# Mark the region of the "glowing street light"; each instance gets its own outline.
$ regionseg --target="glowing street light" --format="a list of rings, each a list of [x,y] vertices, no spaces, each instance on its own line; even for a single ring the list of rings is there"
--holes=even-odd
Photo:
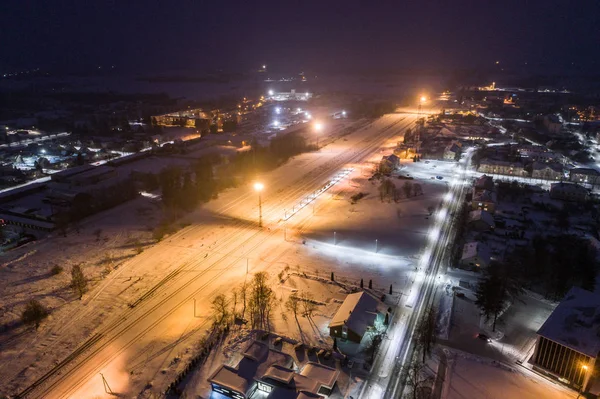
[[[269,90],[268,93],[269,96],[273,96],[274,95],[274,91],[273,90]]]
[[[324,128],[323,124],[319,122],[315,122],[314,125],[314,129],[317,134],[317,148],[319,144],[319,134],[323,129]]]
[[[275,110],[276,114],[280,114],[281,113],[281,109],[280,107],[276,107]]]
[[[259,182],[255,182],[254,185],[254,190],[258,193],[259,213],[259,227],[262,227],[262,205],[261,194],[264,189],[264,187],[263,183]]]
[[[584,388],[587,376],[588,369],[588,365],[584,364],[581,367],[583,371],[584,375],[584,379],[578,392],[578,394],[577,399],[579,399],[580,396]]]
[[[423,95],[423,96],[420,97],[420,102],[421,104],[426,102],[427,101],[427,97]]]

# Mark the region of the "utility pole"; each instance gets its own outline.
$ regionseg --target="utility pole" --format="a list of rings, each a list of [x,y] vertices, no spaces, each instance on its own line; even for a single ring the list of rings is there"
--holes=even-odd
[[[334,247],[336,244],[336,232],[334,232]]]
[[[108,394],[114,395],[114,394],[109,385],[107,381],[102,373],[98,373],[100,374],[102,379],[105,392],[106,393],[110,393]]]
[[[258,192],[259,210],[259,227],[262,227],[262,206],[261,195],[261,191]]]

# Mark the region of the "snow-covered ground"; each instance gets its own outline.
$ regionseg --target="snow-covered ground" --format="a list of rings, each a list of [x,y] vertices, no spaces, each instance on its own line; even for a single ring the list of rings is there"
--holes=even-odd
[[[68,238],[53,237],[15,252],[0,271],[9,275],[3,282],[2,304],[6,321],[17,320],[25,300],[33,296],[52,309],[52,313],[36,333],[25,330],[16,323],[9,342],[4,342],[1,361],[13,367],[2,371],[0,391],[16,393],[70,353],[87,337],[102,333],[102,341],[75,362],[73,372],[61,375],[55,388],[56,396],[101,395],[102,382],[97,372],[103,372],[115,392],[157,394],[170,382],[192,354],[195,344],[210,326],[211,317],[210,300],[218,293],[228,294],[246,278],[246,272],[268,271],[281,299],[285,296],[285,284],[279,285],[276,275],[287,266],[292,270],[323,276],[334,272],[339,283],[358,284],[359,278],[372,279],[374,288],[387,292],[391,283],[397,296],[410,284],[410,273],[427,237],[425,233],[430,222],[425,204],[438,203],[443,196],[445,184],[431,180],[413,180],[423,185],[423,196],[394,203],[381,203],[376,196],[376,186],[367,180],[368,168],[381,158],[381,152],[364,162],[365,157],[381,148],[388,152],[399,139],[404,129],[414,123],[414,116],[398,115],[387,116],[317,152],[299,156],[274,171],[258,178],[266,184],[262,197],[264,229],[257,229],[258,210],[256,194],[250,186],[229,190],[184,219],[188,226],[157,244],[146,246],[150,228],[163,216],[157,211],[138,211],[138,207],[148,207],[152,200],[144,197],[82,222],[79,234],[70,231]],[[310,205],[283,224],[284,210],[327,181],[328,177],[345,167],[355,167],[355,173],[316,201],[313,215]],[[79,302],[68,288],[70,265],[84,262],[84,269],[92,278],[90,292]],[[326,322],[335,310],[339,292],[318,291],[328,305],[323,306],[316,331],[307,334],[309,341],[326,343]],[[278,313],[274,324],[285,334],[302,334],[295,328]],[[100,276],[105,265],[99,263],[108,255],[121,265],[102,280]],[[359,190],[370,191],[369,195],[355,205],[350,204],[348,197]],[[47,270],[57,262],[66,268],[62,275],[50,276]],[[332,230],[340,233],[340,241],[333,246],[330,240]],[[96,241],[93,232],[102,227],[101,240]],[[159,288],[151,295],[145,296],[153,286]],[[139,254],[136,240],[140,241],[143,251]],[[135,308],[127,306],[141,300]],[[301,323],[301,330],[311,331]]]
[[[531,399],[558,399],[575,398],[577,394],[556,383],[551,382],[527,370],[516,367],[512,368],[494,361],[460,352],[446,349],[448,360],[448,365],[442,397],[446,399],[482,398],[489,399],[504,399],[508,398]]]

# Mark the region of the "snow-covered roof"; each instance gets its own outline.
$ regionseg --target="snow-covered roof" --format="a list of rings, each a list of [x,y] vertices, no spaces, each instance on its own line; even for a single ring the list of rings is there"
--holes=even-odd
[[[490,250],[484,243],[476,242],[469,242],[464,245],[461,260],[469,259],[477,256],[481,259],[488,263],[489,263],[490,259]]]
[[[270,348],[262,342],[252,341],[244,353],[241,359],[236,367],[222,365],[215,371],[209,379],[211,383],[246,395],[255,380],[260,380],[275,387],[268,398],[275,399],[308,399],[319,398],[318,393],[323,389],[332,389],[336,382],[339,375],[339,370],[318,363],[308,362],[299,374],[292,369],[293,359],[289,355]]]
[[[220,366],[212,375],[209,379],[211,383],[231,389],[244,395],[255,379],[260,379],[267,371],[271,366],[279,366],[285,368],[291,367],[293,360],[289,355],[269,348],[266,344],[256,341],[252,341],[244,353],[236,367],[224,365]]]
[[[600,296],[591,292],[578,287],[573,287],[565,296],[564,298],[538,331],[537,334],[562,345],[593,358],[597,357],[600,351]]]
[[[318,382],[319,384],[327,387],[332,389],[336,381],[339,374],[338,370],[324,365],[319,363],[312,362],[308,362],[302,370],[300,374],[313,380]]]
[[[472,200],[475,202],[477,201],[482,202],[496,202],[496,197],[497,199],[495,192],[488,190],[475,190]]]
[[[269,378],[280,382],[288,385],[294,376],[293,370],[277,365],[273,365],[268,368],[262,378]]]
[[[490,225],[491,226],[495,226],[495,224],[493,216],[488,212],[484,210],[479,209],[469,212],[468,223],[481,220],[482,221]]]
[[[383,155],[382,160],[386,160],[391,162],[392,163],[399,163],[400,161],[400,160],[395,154],[391,154],[391,155],[384,156]]]
[[[547,163],[537,162],[537,161],[533,163],[532,168],[534,170],[543,170],[547,168],[548,168],[556,172],[562,172],[562,167],[560,164],[554,163]]]
[[[475,180],[474,185],[475,188],[479,188],[483,189],[492,190],[494,189],[494,185],[493,178],[494,177],[488,176],[484,174]]]
[[[589,168],[575,168],[570,170],[570,175],[576,174],[592,176],[599,176],[600,174],[597,170]]]
[[[357,334],[363,336],[369,326],[373,326],[377,315],[377,310],[378,300],[369,293],[363,291],[348,295],[334,316],[330,323],[330,327],[346,325],[349,329]]]

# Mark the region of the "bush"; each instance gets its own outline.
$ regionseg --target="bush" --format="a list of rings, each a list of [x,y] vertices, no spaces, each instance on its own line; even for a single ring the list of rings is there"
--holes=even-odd
[[[357,203],[360,199],[364,198],[367,194],[362,192],[360,192],[350,197],[351,201],[352,205],[353,204]]]
[[[37,330],[42,320],[46,318],[49,313],[45,307],[38,301],[31,299],[27,304],[22,314],[22,320],[24,324],[29,325],[33,324]]]
[[[56,275],[60,274],[64,270],[62,266],[58,265],[54,265],[51,269],[51,273],[52,275]]]

